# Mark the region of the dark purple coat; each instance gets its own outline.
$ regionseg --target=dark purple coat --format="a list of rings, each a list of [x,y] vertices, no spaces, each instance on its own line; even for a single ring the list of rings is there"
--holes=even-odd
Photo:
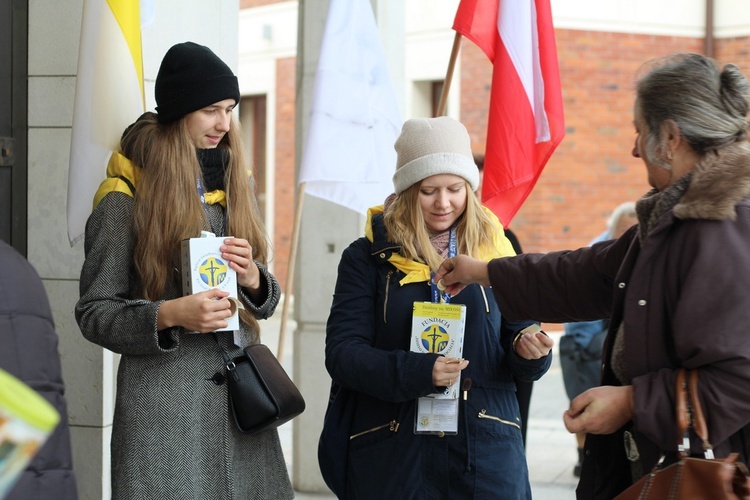
[[[534,317],[541,321],[558,323],[610,317],[613,330],[622,322],[625,334],[623,357],[634,389],[635,409],[634,420],[625,427],[634,433],[644,470],[651,470],[662,450],[673,451],[677,449],[674,408],[674,389],[677,367],[700,368],[699,392],[706,412],[709,434],[717,458],[725,456],[731,451],[738,452],[747,465],[750,458],[750,205],[750,148],[746,144],[734,147],[713,163],[699,165],[684,196],[674,208],[662,216],[641,243],[636,225],[619,239],[570,252],[525,255],[492,261],[489,266],[490,280],[499,306],[509,318]],[[579,498],[611,498],[631,483],[630,466],[623,451],[623,429],[613,435],[587,436],[582,475],[577,491]],[[604,385],[620,385],[610,367],[615,332],[610,330],[605,348],[602,381]],[[693,442],[693,452],[700,453],[699,443]]]
[[[27,384],[53,405],[61,415],[61,421],[5,498],[11,500],[49,499],[72,500],[77,498],[77,489],[72,463],[66,404],[58,349],[58,340],[46,292],[36,271],[20,254],[4,242],[0,240],[0,346],[0,368]]]

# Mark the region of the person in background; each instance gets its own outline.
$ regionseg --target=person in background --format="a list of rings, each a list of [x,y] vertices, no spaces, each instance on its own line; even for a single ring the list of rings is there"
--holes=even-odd
[[[325,363],[334,383],[354,393],[356,403],[347,455],[341,458],[348,463],[347,498],[500,498],[529,499],[531,495],[513,375],[530,380],[540,378],[550,367],[553,341],[542,332],[519,334],[531,321],[508,322],[485,287],[471,286],[456,303],[467,305],[462,358],[450,358],[434,352],[411,352],[413,303],[431,301],[436,286],[429,276],[450,253],[461,252],[483,259],[515,254],[496,217],[481,206],[474,194],[478,184],[478,172],[471,155],[469,134],[461,123],[447,117],[413,119],[406,121],[394,146],[398,154],[397,168],[393,178],[395,192],[380,206],[369,209],[365,235],[355,241],[343,252],[326,332]],[[472,381],[458,407],[458,434],[415,434],[417,399],[443,390],[459,379]]]
[[[530,404],[534,382],[530,380],[522,380],[514,375],[514,381],[516,385],[516,396],[518,403],[521,417],[522,435],[524,446],[526,445]],[[474,159],[479,171],[479,184],[475,192],[480,203],[482,199],[482,188],[484,173],[484,155],[478,155],[474,154]],[[511,243],[516,255],[523,253],[521,244],[518,238],[510,228],[506,227],[504,230],[506,236]]]
[[[561,338],[559,344],[560,361],[565,389],[568,397],[571,401],[580,394],[593,387],[599,385],[602,351],[608,325],[607,319],[593,321],[564,323],[564,334]],[[590,246],[599,242],[618,238],[628,229],[637,222],[634,202],[625,202],[615,207],[608,220],[606,230],[589,243]],[[573,470],[574,476],[579,477],[583,458],[583,449],[585,441],[585,433],[576,433],[578,460]]]
[[[55,429],[4,498],[10,500],[47,499],[74,500],[78,498],[76,481],[72,461],[66,397],[58,350],[58,339],[48,298],[42,282],[33,266],[11,246],[0,240],[0,347],[0,368],[21,381],[44,397],[60,414],[60,421]],[[0,449],[0,463],[3,457]]]
[[[651,190],[635,203],[639,222],[619,238],[577,250],[495,259],[487,263],[462,255],[445,260],[435,275],[453,296],[467,283],[490,285],[501,310],[510,317],[533,317],[550,323],[611,318],[604,348],[601,384],[576,397],[562,417],[569,432],[586,432],[585,452],[577,493],[580,499],[611,499],[650,472],[666,452],[666,465],[676,460],[677,442],[674,402],[677,373],[682,369],[700,370],[699,392],[715,457],[724,458],[734,451],[745,465],[750,464],[750,347],[748,340],[750,281],[750,144],[748,140],[748,81],[735,65],[719,66],[715,60],[698,54],[675,54],[649,62],[637,81],[634,110],[635,139],[631,154],[643,161]],[[701,440],[692,439],[690,453],[703,456]]]
[[[146,113],[125,131],[108,167],[110,178],[101,185],[85,233],[85,260],[80,277],[80,297],[74,313],[85,338],[120,355],[112,439],[112,499],[290,499],[294,496],[276,429],[250,435],[241,433],[230,416],[223,360],[218,343],[233,358],[241,355],[243,347],[259,342],[259,322],[273,314],[280,297],[280,286],[267,269],[267,239],[256,204],[238,124],[232,113],[240,98],[238,80],[229,67],[208,48],[188,41],[171,47],[162,60],[155,83],[156,113]],[[227,290],[215,289],[182,296],[180,249],[182,240],[200,237],[203,230],[222,238],[221,256],[237,274],[237,295],[242,304],[239,330],[206,334],[225,327],[232,312]]]

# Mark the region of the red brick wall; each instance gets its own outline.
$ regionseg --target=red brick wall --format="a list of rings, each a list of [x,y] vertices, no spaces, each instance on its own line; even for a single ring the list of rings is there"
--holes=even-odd
[[[649,189],[642,162],[631,155],[635,134],[632,124],[633,80],[639,65],[652,57],[679,51],[699,51],[702,41],[695,39],[563,30],[557,30],[556,34],[565,112],[566,135],[548,163],[533,192],[510,224],[526,252],[542,252],[583,246],[605,229],[606,221],[612,209],[621,202],[636,199]],[[462,42],[461,87],[461,119],[470,131],[474,153],[484,153],[491,70],[490,62],[469,40]]]
[[[750,36],[746,37],[740,37],[721,39],[715,45],[715,53],[714,57],[722,63],[731,63],[736,64],[746,77],[750,77]]]
[[[275,199],[274,206],[275,214],[274,237],[273,245],[274,249],[274,274],[284,290],[286,289],[287,272],[294,218],[296,187],[295,178],[295,80],[296,58],[278,59],[276,63],[277,98],[275,111],[276,115],[275,135],[276,139],[275,148],[275,164],[268,167],[275,170]]]

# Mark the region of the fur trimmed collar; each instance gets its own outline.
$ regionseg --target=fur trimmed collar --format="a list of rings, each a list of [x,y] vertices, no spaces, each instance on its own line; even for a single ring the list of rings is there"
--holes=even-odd
[[[750,142],[742,141],[723,149],[717,154],[707,154],[694,168],[690,184],[681,200],[674,206],[674,216],[683,219],[698,219],[733,220],[737,217],[735,207],[742,199],[750,196]]]

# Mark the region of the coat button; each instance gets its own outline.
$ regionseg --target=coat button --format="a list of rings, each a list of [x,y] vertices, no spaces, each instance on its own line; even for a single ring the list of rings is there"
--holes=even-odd
[[[647,303],[647,301],[643,299],[641,299],[637,302],[639,306],[645,306]]]
[[[226,378],[223,374],[216,372],[211,379],[213,383],[219,386],[225,383]]]
[[[441,431],[438,433],[438,437],[442,438],[445,437],[445,432]]]
[[[620,282],[618,285],[619,288],[621,289],[625,288],[626,284],[624,282]]]

